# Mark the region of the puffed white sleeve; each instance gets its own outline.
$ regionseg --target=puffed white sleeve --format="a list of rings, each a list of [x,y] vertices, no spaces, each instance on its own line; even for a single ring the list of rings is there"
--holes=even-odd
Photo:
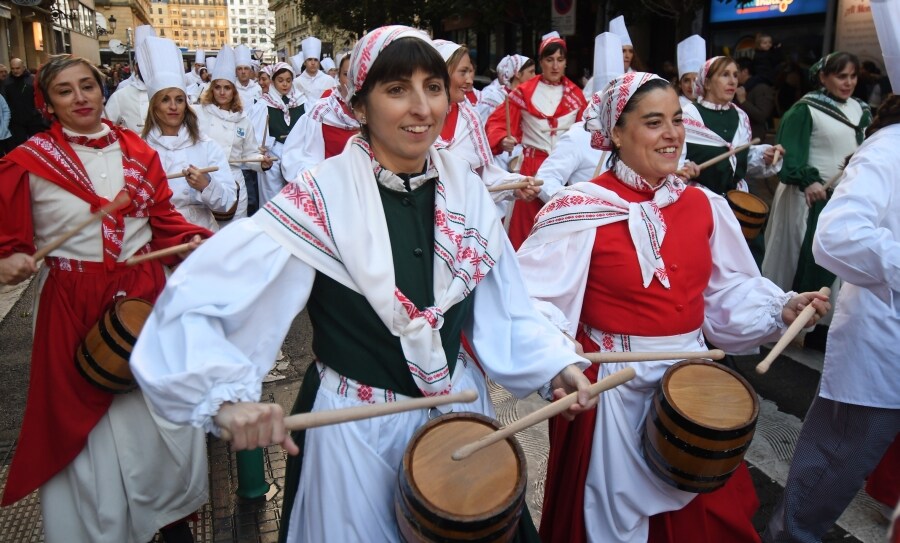
[[[220,146],[216,142],[207,139],[199,142],[194,146],[194,150],[204,152],[205,164],[190,162],[196,167],[201,168],[209,166],[218,167],[217,171],[207,173],[210,179],[209,184],[201,191],[192,190],[192,198],[196,204],[203,204],[211,210],[221,212],[227,211],[237,202],[237,190],[230,166]],[[200,161],[204,162],[199,156],[195,158]]]
[[[832,197],[820,215],[812,249],[816,262],[848,283],[868,289],[890,307],[895,307],[894,301],[900,299],[900,243],[896,232],[885,226],[898,210],[897,170],[899,161],[890,159],[896,152],[889,138],[882,137],[877,140],[870,140],[856,152],[848,164]]]
[[[218,433],[212,418],[224,402],[260,401],[262,380],[270,369],[294,318],[308,302],[316,272],[267,235],[252,220],[244,219],[234,223],[208,240],[179,266],[170,278],[141,332],[130,359],[131,368],[143,392],[157,413],[171,422],[196,426]]]
[[[749,150],[746,178],[754,180],[761,180],[776,175],[781,169],[783,162],[783,157],[780,157],[778,161],[772,164],[765,164],[764,154],[773,145],[765,144],[759,145],[752,145]]]
[[[464,327],[464,332],[479,362],[489,376],[518,397],[523,397],[543,387],[564,368],[570,364],[575,364],[583,370],[591,364],[575,353],[574,344],[569,340],[533,306],[523,282],[513,249],[508,240],[504,238],[504,248],[502,256],[492,270],[478,286],[474,293],[472,316]]]
[[[591,228],[564,237],[551,243],[537,244],[527,239],[516,254],[526,288],[536,307],[559,329],[574,337],[578,326],[587,283],[591,253],[597,229]]]
[[[579,148],[580,139],[573,137],[573,132],[577,130],[583,130],[583,123],[576,123],[559,139],[556,146],[540,167],[535,177],[544,181],[539,196],[543,202],[547,202],[560,190],[568,184],[573,175],[580,166],[583,154]]]
[[[302,171],[312,168],[322,162],[325,158],[325,146],[321,123],[314,120],[308,114],[304,114],[292,128],[284,144],[281,157],[281,167],[284,178],[289,181],[296,179]]]
[[[706,337],[716,346],[732,354],[756,353],[760,344],[777,340],[781,335],[785,326],[781,316],[784,305],[795,293],[786,293],[768,279],[762,277],[751,254],[735,217],[724,198],[703,188],[711,204],[714,227],[710,242],[712,258],[712,273],[707,287],[704,292],[705,316],[703,331]]]

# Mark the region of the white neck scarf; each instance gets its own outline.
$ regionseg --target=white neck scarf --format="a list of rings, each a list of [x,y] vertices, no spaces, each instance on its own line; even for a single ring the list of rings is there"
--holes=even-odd
[[[178,150],[192,146],[194,143],[191,139],[189,132],[186,126],[183,123],[176,136],[169,136],[163,135],[159,127],[155,126],[149,132],[147,138],[148,143],[155,148],[160,147],[167,150]]]
[[[739,120],[734,136],[731,142],[725,140],[706,126],[700,114],[696,104],[691,103],[683,107],[683,123],[685,130],[685,142],[701,145],[725,147],[729,149],[749,142],[752,135],[749,118],[745,112],[739,108],[735,107]],[[733,171],[737,166],[737,155],[732,155],[728,160]],[[704,103],[701,107],[705,107]]]
[[[558,192],[537,215],[535,226],[523,245],[531,246],[549,243],[586,229],[595,228],[627,219],[629,229],[641,270],[644,288],[648,287],[655,276],[666,289],[670,287],[665,264],[662,259],[661,248],[667,229],[661,209],[676,202],[686,188],[683,182],[673,174],[667,176],[659,186],[653,189],[648,182],[619,160],[616,165],[614,174],[623,184],[637,190],[654,190],[652,199],[642,202],[628,202],[612,191],[591,182],[577,183]]]
[[[356,135],[342,153],[303,173],[298,180],[289,184],[253,218],[265,231],[300,259],[348,288],[363,295],[392,334],[398,337],[412,377],[424,395],[448,394],[451,390],[451,376],[439,333],[443,323],[443,313],[470,294],[492,268],[502,252],[503,234],[492,202],[468,164],[432,147],[428,152],[427,162],[435,183],[433,306],[419,310],[396,286],[389,234],[378,186],[397,177],[375,162],[366,140]]]
[[[316,103],[309,113],[312,119],[320,123],[325,124],[346,130],[359,130],[360,126],[356,118],[347,112],[337,89],[327,97],[316,102]]]
[[[203,106],[203,113],[230,122],[236,123],[246,116],[245,111],[234,112],[223,109],[215,104],[207,104]]]
[[[289,127],[291,122],[290,109],[303,105],[306,101],[305,95],[297,90],[292,86],[287,95],[289,103],[285,104],[282,98],[283,95],[276,89],[274,82],[270,84],[268,93],[262,95],[262,100],[266,102],[269,106],[276,108],[282,111],[285,122]]]

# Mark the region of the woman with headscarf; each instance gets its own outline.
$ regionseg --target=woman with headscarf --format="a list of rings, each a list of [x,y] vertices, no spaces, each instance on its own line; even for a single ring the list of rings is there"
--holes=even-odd
[[[345,54],[340,63],[338,86],[325,97],[314,104],[309,112],[301,117],[286,139],[282,153],[281,170],[285,179],[289,181],[295,180],[302,171],[316,166],[324,160],[342,152],[350,138],[359,133],[360,126],[347,102],[349,83],[347,74],[350,57]]]
[[[531,59],[517,53],[503,58],[497,65],[497,78],[488,86],[482,90],[479,102],[475,107],[479,117],[484,124],[497,108],[503,105],[509,93],[516,89],[519,85],[535,77],[535,62]]]
[[[695,102],[683,105],[687,160],[700,164],[733,148],[751,142],[750,122],[746,114],[732,102],[737,86],[737,64],[730,57],[718,56],[707,60],[700,69],[694,86]],[[776,148],[784,155],[784,149],[779,146],[763,145],[755,145],[705,169],[691,181],[704,186],[713,192],[722,195],[733,189],[748,191],[746,177],[763,178],[777,173],[782,163],[772,164]]]
[[[215,232],[219,229],[214,213],[226,213],[238,205],[237,188],[224,153],[217,143],[201,133],[197,115],[188,103],[183,77],[177,78],[172,69],[176,53],[180,62],[180,53],[172,41],[164,38],[148,37],[137,54],[145,74],[150,104],[144,128],[141,135],[150,147],[157,151],[165,172],[180,172],[184,175],[168,180],[173,192],[171,201],[177,210],[190,222]],[[203,173],[200,169],[215,166],[217,171]]]
[[[263,150],[281,159],[285,142],[289,134],[304,114],[307,101],[303,93],[293,86],[294,70],[288,63],[278,62],[271,67],[271,81],[268,92],[264,94],[258,104],[263,104],[254,114],[254,126],[266,139],[262,144]],[[286,183],[281,167],[275,167],[259,175],[259,203],[261,207],[278,193]]]
[[[434,45],[445,60],[450,77],[449,93],[450,105],[440,136],[435,144],[440,148],[446,148],[467,162],[487,187],[508,183],[534,180],[515,173],[510,173],[494,164],[485,133],[474,107],[466,98],[466,92],[472,87],[474,70],[467,47],[447,40],[434,40]],[[536,186],[512,191],[491,192],[491,196],[498,205],[500,213],[504,216],[509,202],[515,199],[533,200],[539,191]]]
[[[565,42],[555,31],[543,37],[538,53],[541,75],[519,85],[509,96],[509,121],[505,108],[498,108],[490,117],[485,128],[493,154],[512,151],[520,142],[524,148],[520,173],[525,176],[533,176],[555,146],[560,136],[576,122],[580,121],[586,102],[581,89],[565,76],[566,58],[567,51]],[[539,200],[528,201],[520,200],[515,202],[509,222],[509,236],[514,248],[518,248],[527,236],[534,224],[534,218],[543,203]],[[507,133],[507,125],[512,133]]]
[[[786,293],[760,276],[745,245],[739,226],[723,197],[686,185],[675,175],[684,138],[679,100],[668,82],[652,74],[633,71],[613,80],[602,93],[596,93],[584,117],[595,147],[611,153],[610,170],[591,181],[564,188],[540,211],[533,232],[516,254],[528,288],[539,310],[561,329],[578,340],[585,351],[702,351],[707,337],[731,351],[750,352],[763,342],[775,340],[807,304],[813,303],[820,314],[828,308],[827,300],[814,293]],[[638,373],[635,379],[602,395],[597,409],[570,422],[551,420],[550,455],[540,534],[544,541],[597,542],[689,541],[699,543],[758,541],[750,519],[757,504],[749,471],[742,465],[720,490],[699,495],[676,489],[653,473],[641,452],[641,432],[660,378],[675,361],[670,361],[594,365],[584,373],[593,381],[630,365]]]
[[[393,503],[400,460],[413,433],[429,420],[426,409],[285,434],[280,406],[258,403],[262,377],[296,314],[307,306],[312,323],[316,361],[306,374],[294,411],[320,411],[472,389],[481,394],[477,404],[455,405],[451,409],[492,413],[484,376],[458,346],[464,335],[487,374],[520,396],[551,382],[555,394],[585,389],[584,361],[574,353],[571,343],[533,310],[518,273],[514,255],[482,183],[465,162],[434,146],[449,105],[447,67],[424,32],[399,25],[375,29],[359,40],[350,59],[351,104],[362,128],[343,152],[303,174],[252,218],[223,230],[175,272],[163,299],[167,310],[152,313],[131,359],[138,380],[156,408],[169,420],[201,426],[214,433],[228,428],[236,450],[281,443],[292,456],[286,483],[282,529],[285,542],[400,541]],[[519,533],[535,532],[524,512]],[[594,405],[583,392],[575,412]],[[221,267],[221,254],[229,254],[229,269]]]
[[[784,114],[776,138],[787,151],[767,228],[766,251],[762,269],[764,275],[783,288],[793,288],[797,285],[831,286],[835,279],[835,275],[816,265],[812,257],[812,242],[818,216],[826,204],[829,194],[823,186],[833,177],[839,174],[845,159],[854,152],[863,141],[865,128],[872,122],[871,110],[866,103],[852,96],[856,85],[859,62],[856,56],[848,53],[834,52],[823,58],[810,69],[810,75],[820,86],[818,90],[808,93]]]
[[[237,205],[233,214],[217,215],[218,225],[223,227],[235,219],[247,217],[249,196],[242,168],[248,168],[256,172],[261,172],[272,167],[273,162],[270,157],[260,154],[259,147],[251,120],[247,114],[236,87],[237,83],[235,73],[236,66],[234,52],[229,46],[223,46],[218,55],[210,86],[200,97],[199,124],[201,133],[216,142],[228,159],[230,172],[238,194]],[[241,164],[237,161],[249,160],[260,160]],[[254,200],[258,194],[253,194]]]
[[[18,284],[36,273],[33,342],[27,404],[2,503],[5,507],[39,490],[44,538],[49,543],[113,543],[150,541],[161,527],[166,543],[194,541],[185,518],[208,502],[205,435],[194,428],[176,427],[154,415],[140,390],[117,394],[99,388],[82,375],[74,361],[78,347],[90,330],[118,301],[132,296],[153,303],[166,282],[162,264],[174,265],[182,260],[180,254],[131,266],[124,262],[135,255],[190,242],[192,250],[212,232],[187,222],[171,205],[171,192],[157,154],[133,132],[103,120],[102,77],[87,59],[62,55],[50,57],[35,77],[37,101],[52,122],[50,129],[31,138],[0,161],[0,285]],[[125,204],[82,229],[47,255],[40,270],[33,256],[37,247],[44,247],[113,201]]]

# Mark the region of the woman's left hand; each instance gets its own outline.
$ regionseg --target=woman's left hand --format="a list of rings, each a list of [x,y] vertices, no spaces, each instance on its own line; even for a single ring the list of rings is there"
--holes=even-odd
[[[765,161],[766,165],[772,165],[774,162],[774,158],[776,150],[778,150],[780,156],[783,157],[786,153],[785,149],[779,144],[777,144],[770,147],[765,151],[763,156]]]
[[[273,162],[272,157],[268,156],[269,155],[264,155],[261,162],[261,166],[262,170],[266,171],[270,169],[273,165]]]
[[[688,160],[683,165],[679,170],[674,174],[687,180],[693,179],[699,177],[701,171],[698,165],[692,161]]]
[[[189,247],[178,255],[184,260],[206,240],[199,235],[194,235],[189,242]]]
[[[782,312],[782,318],[785,324],[789,325],[793,323],[804,309],[811,303],[816,311],[807,323],[803,324],[805,328],[815,325],[831,308],[829,298],[817,292],[804,292],[792,297],[784,306]]]
[[[185,174],[185,178],[190,187],[202,192],[209,184],[211,179],[208,174],[200,172],[198,168],[192,165],[184,170]]]
[[[534,199],[539,195],[540,191],[540,187],[533,185],[534,181],[534,177],[526,177],[522,179],[532,184],[531,186],[524,188],[514,190],[515,198],[519,200],[530,201]]]
[[[598,397],[591,398],[589,392],[591,384],[589,380],[577,366],[570,364],[557,374],[551,381],[551,388],[554,398],[558,400],[573,392],[578,392],[578,401],[574,404],[565,412],[561,415],[567,420],[573,420],[576,415],[595,407],[598,401]]]

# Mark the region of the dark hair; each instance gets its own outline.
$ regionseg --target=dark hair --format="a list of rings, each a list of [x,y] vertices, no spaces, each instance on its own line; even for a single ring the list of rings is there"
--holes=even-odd
[[[528,58],[521,68],[518,73],[521,73],[527,69],[536,65],[535,61],[533,59],[529,58]]]
[[[742,57],[735,60],[738,68],[738,71],[747,70],[750,75],[754,75],[753,60],[747,57]]]
[[[350,106],[354,109],[358,106],[367,104],[368,96],[375,86],[382,82],[409,78],[417,71],[422,71],[442,81],[449,103],[449,94],[450,78],[447,65],[441,56],[433,46],[422,39],[411,37],[397,39],[381,51],[370,68],[361,89],[352,94]],[[368,128],[363,124],[360,131],[364,137],[368,138]]]
[[[338,70],[340,71],[345,62],[349,62],[350,58],[350,53],[347,53],[342,57],[340,62],[338,66]]]
[[[622,111],[617,121],[615,126],[620,127],[625,126],[625,119],[626,115],[635,109],[645,95],[655,90],[673,89],[672,84],[668,81],[664,79],[653,79],[638,88],[628,101]],[[614,146],[607,161],[607,165],[610,170],[614,169],[619,159],[619,149]]]
[[[873,121],[866,131],[866,136],[869,137],[880,129],[895,124],[900,123],[900,95],[895,94],[888,97],[879,107]]]
[[[539,60],[541,60],[554,54],[558,51],[561,53],[564,58],[567,56],[567,51],[566,47],[562,44],[558,42],[554,42],[547,45],[540,53]]]
[[[852,64],[857,74],[860,70],[860,62],[857,56],[851,53],[843,52],[837,52],[828,56],[820,72],[821,74],[830,75],[839,73],[844,70],[848,64]]]

